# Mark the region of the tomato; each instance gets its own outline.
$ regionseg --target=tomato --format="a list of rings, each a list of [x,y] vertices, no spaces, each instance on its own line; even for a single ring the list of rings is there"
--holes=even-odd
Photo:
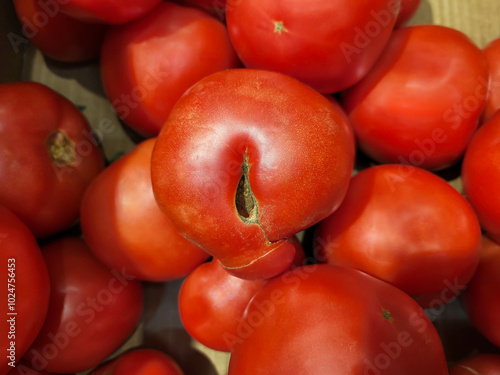
[[[6,375],[52,375],[49,372],[42,370],[39,371],[34,369],[29,362],[24,359],[21,359],[16,366],[9,371]]]
[[[500,37],[490,43],[482,49],[490,70],[490,82],[487,103],[481,118],[483,124],[492,118],[496,111],[500,110]]]
[[[479,354],[469,358],[465,359],[456,363],[450,367],[449,371],[449,375],[500,375],[500,355],[496,354]]]
[[[474,276],[463,293],[463,301],[465,308],[472,323],[487,339],[500,348],[500,245],[487,237],[483,237],[482,247],[479,264]]]
[[[212,349],[227,352],[231,351],[234,338],[238,335],[243,313],[251,298],[266,284],[268,280],[246,280],[232,276],[224,270],[217,259],[199,266],[184,280],[179,293],[179,311],[184,326],[188,333],[199,342]],[[305,254],[298,239],[294,236],[293,240],[296,250],[296,258],[292,264],[297,267],[305,264]]]
[[[302,1],[292,0],[240,0],[227,3],[226,12],[228,29],[235,48],[244,65],[250,68],[269,70],[281,72],[300,80],[322,93],[334,93],[350,87],[366,75],[381,53],[393,29],[401,0],[359,0],[354,2],[347,0],[309,0],[306,7]]]
[[[109,362],[102,365],[90,372],[90,375],[182,375],[184,374],[176,362],[172,358],[157,350],[153,349],[141,349],[132,350],[124,353]]]
[[[245,311],[242,333],[238,338],[230,359],[229,375],[299,374],[303,375],[336,374],[432,375],[447,374],[445,354],[439,336],[432,324],[418,304],[402,291],[382,281],[354,269],[322,264],[299,267],[272,280],[256,294]]]
[[[0,373],[4,374],[19,360],[29,347],[42,327],[47,312],[49,299],[49,275],[43,258],[34,236],[25,225],[8,209],[0,205],[0,248],[2,287],[0,291],[4,317],[2,318],[0,346],[2,353],[0,361]]]
[[[68,16],[60,11],[60,5],[54,0],[14,0],[15,9],[23,28],[24,34],[31,42],[35,46],[45,55],[56,60],[64,62],[80,62],[92,59],[98,57],[105,31],[107,29],[105,25],[99,24],[92,24],[78,20]]]
[[[152,191],[150,166],[153,147],[156,139],[150,139],[139,144],[132,151],[113,163],[94,179],[84,195],[81,211],[81,227],[88,246],[101,261],[111,268],[125,269],[127,274],[147,281],[163,281],[175,279],[185,276],[197,266],[208,259],[209,255],[200,248],[180,235],[157,205]]]
[[[365,169],[352,178],[347,194],[339,209],[319,224],[315,236],[314,248],[320,261],[359,269],[383,280],[418,298],[423,307],[436,307],[455,297],[470,279],[478,264],[481,235],[479,223],[469,203],[448,183],[430,172],[416,167],[399,165],[381,165]]]
[[[420,6],[422,2],[422,0],[401,0],[401,6],[396,21],[396,27],[402,26],[410,20],[415,14]]]
[[[77,237],[67,237],[58,239],[43,246],[42,251],[49,273],[51,291],[47,318],[37,338],[25,355],[35,369],[59,373],[75,373],[87,370],[99,364],[112,353],[126,340],[136,327],[142,313],[143,305],[143,296],[141,283],[119,270],[111,270],[106,267],[92,254],[83,240]]]
[[[190,6],[198,8],[203,10],[210,14],[217,16],[221,21],[225,19],[226,0],[174,0],[175,3],[186,6]]]
[[[402,163],[433,170],[445,168],[457,162],[461,157],[478,124],[478,119],[485,105],[489,74],[486,61],[481,51],[469,38],[459,31],[442,26],[430,25],[418,25],[395,30],[381,57],[367,76],[343,94],[343,103],[355,132],[360,149],[376,161],[382,163]]]
[[[461,171],[462,175],[463,188],[466,196],[474,209],[484,230],[494,239],[500,243],[500,197],[498,193],[500,186],[500,113],[498,113],[479,129],[468,146],[464,158]]]
[[[131,127],[144,136],[156,136],[164,123],[171,109],[180,96],[191,86],[205,76],[218,71],[235,67],[239,65],[225,26],[219,21],[200,10],[181,6],[164,1],[154,12],[132,23],[110,29],[103,44],[101,59],[101,72],[104,88],[118,115]]]
[[[293,261],[295,250],[290,238],[296,233],[314,224],[334,211],[340,204],[346,192],[353,165],[353,147],[340,116],[326,98],[293,78],[274,72],[245,69],[236,69],[217,73],[200,80],[175,105],[157,140],[152,157],[152,180],[155,197],[160,207],[182,234],[219,260],[226,270],[237,277],[254,279],[271,277],[284,271]]]
[[[69,228],[77,222],[80,203],[85,189],[90,182],[104,167],[104,159],[87,121],[78,109],[67,99],[43,85],[31,82],[0,84],[0,203],[12,210],[30,229],[38,237],[44,237]]]
[[[156,6],[160,4],[163,0],[54,0],[60,5],[63,12],[75,18],[88,22],[92,22],[110,24],[123,24],[134,20],[143,17],[155,9]]]

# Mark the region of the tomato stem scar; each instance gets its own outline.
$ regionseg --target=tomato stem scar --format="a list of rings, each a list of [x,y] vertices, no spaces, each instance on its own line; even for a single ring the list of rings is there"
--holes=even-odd
[[[274,32],[280,34],[283,32],[287,32],[288,30],[284,27],[283,22],[284,21],[275,21],[274,24]]]
[[[55,165],[59,167],[68,165],[72,164],[76,162],[75,146],[74,143],[63,130],[56,130],[49,135],[46,139],[45,144],[47,151],[52,159]]]
[[[391,322],[393,321],[393,319],[390,312],[386,310],[383,310],[382,313],[382,317],[387,320]]]

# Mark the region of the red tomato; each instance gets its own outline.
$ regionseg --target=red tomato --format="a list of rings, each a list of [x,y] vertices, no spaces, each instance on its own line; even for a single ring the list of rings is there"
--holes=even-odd
[[[490,72],[490,82],[487,102],[486,107],[482,115],[482,123],[489,121],[500,108],[500,38],[488,44],[483,50],[484,55],[488,64]]]
[[[449,375],[500,375],[500,355],[496,354],[480,354],[473,357],[465,359],[461,361],[456,363],[450,367],[449,371]]]
[[[378,58],[391,34],[399,8],[400,0],[328,0],[309,0],[306,7],[303,1],[293,0],[239,0],[227,3],[226,12],[228,29],[236,51],[246,67],[281,72],[298,79],[323,93],[331,93],[343,90],[359,81],[370,69]]]
[[[101,59],[101,73],[105,90],[118,115],[130,126],[138,132],[146,136],[157,135],[174,104],[187,89],[206,75],[225,69],[237,67],[239,63],[230,41],[226,28],[222,23],[198,9],[182,7],[168,2],[164,2],[149,15],[129,24],[110,29],[104,41]]]
[[[216,257],[227,271],[238,277],[253,279],[272,277],[288,268],[293,261],[295,250],[290,238],[296,233],[314,224],[334,211],[340,204],[346,192],[353,166],[353,147],[339,113],[335,111],[326,98],[294,79],[278,73],[246,69],[237,69],[216,73],[199,81],[177,102],[159,136],[153,151],[152,164],[153,191],[160,207],[182,234]]]
[[[432,25],[422,25],[403,28],[394,32],[381,57],[367,76],[359,83],[344,93],[343,103],[357,137],[359,147],[369,156],[380,163],[402,163],[433,170],[448,167],[459,160],[478,124],[478,118],[485,106],[489,75],[486,61],[480,49],[463,33],[447,27]]]
[[[215,350],[231,352],[234,339],[240,333],[241,319],[245,309],[253,295],[266,284],[268,280],[246,280],[232,276],[224,270],[217,259],[199,266],[184,280],[179,293],[179,310],[182,321],[185,328],[191,336],[204,345]],[[304,265],[305,255],[300,243],[296,237],[293,237],[296,250],[296,257],[293,263],[296,267]]]
[[[464,158],[462,166],[462,181],[465,194],[475,211],[484,230],[494,239],[500,243],[500,195],[498,194],[500,187],[500,113],[497,113],[492,119],[481,127],[474,136],[467,149]]]
[[[383,280],[418,298],[419,302],[426,307],[436,307],[455,297],[471,278],[478,263],[481,233],[478,221],[468,202],[448,183],[430,172],[415,167],[399,165],[381,165],[363,170],[352,178],[347,194],[339,209],[319,224],[316,232],[314,248],[320,261],[356,268]]]
[[[500,245],[487,237],[483,237],[480,261],[474,276],[463,293],[463,302],[470,319],[473,324],[487,339],[500,348]]]
[[[125,353],[112,360],[108,363],[102,365],[90,372],[90,375],[182,375],[184,374],[176,362],[172,358],[157,350],[153,349],[135,349]]]
[[[402,26],[406,23],[414,16],[418,9],[422,1],[423,0],[401,0],[401,6],[396,21],[396,27]]]
[[[177,3],[186,6],[190,6],[199,8],[205,11],[210,14],[217,16],[221,21],[225,19],[226,4],[227,0],[173,0]]]
[[[56,240],[44,246],[42,252],[49,271],[51,293],[47,318],[37,338],[25,355],[35,369],[59,373],[73,373],[85,371],[99,364],[112,353],[126,340],[136,327],[142,313],[143,305],[142,284],[131,277],[123,274],[120,270],[111,270],[104,266],[90,251],[82,238],[68,237]]]
[[[123,24],[145,16],[145,15],[154,10],[156,6],[160,4],[163,0],[52,0],[58,2],[63,12],[78,19],[88,22],[93,22],[109,24]]]
[[[56,60],[64,62],[79,62],[89,60],[98,57],[105,31],[107,29],[105,25],[99,24],[92,24],[78,20],[68,16],[60,11],[60,7],[56,0],[14,0],[15,9],[23,28],[24,34],[31,42],[35,46],[45,55]]]
[[[38,370],[34,369],[32,365],[27,361],[25,359],[21,359],[15,367],[15,368],[11,369],[6,375],[52,375],[52,374],[46,371],[42,370]]]
[[[354,269],[327,265],[313,265],[296,268],[272,280],[256,294],[245,311],[242,333],[231,355],[228,375],[253,375],[290,374],[313,375],[324,374],[447,375],[446,361],[443,348],[438,334],[423,310],[408,295],[386,283]]]
[[[140,144],[129,153],[106,168],[90,185],[83,198],[81,212],[81,225],[84,236],[89,247],[101,261],[111,268],[125,269],[127,274],[147,281],[163,281],[175,279],[185,276],[201,263],[208,259],[209,255],[200,248],[183,237],[179,233],[159,208],[154,197],[151,184],[151,156],[155,139],[150,139]]]
[[[0,296],[3,306],[2,311],[4,315],[1,325],[0,347],[2,354],[0,361],[0,373],[5,374],[22,356],[33,342],[42,327],[47,311],[49,299],[49,277],[45,263],[33,234],[28,229],[12,212],[0,205],[0,250],[2,286]]]
[[[38,237],[44,237],[56,233],[73,225],[77,222],[80,204],[85,188],[104,167],[104,158],[86,120],[79,110],[65,98],[47,87],[34,82],[16,82],[18,83],[0,84],[0,203],[12,210],[30,229]]]

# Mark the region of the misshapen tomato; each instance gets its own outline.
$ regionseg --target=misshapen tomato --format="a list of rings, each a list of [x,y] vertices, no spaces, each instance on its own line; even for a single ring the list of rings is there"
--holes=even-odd
[[[0,252],[1,270],[0,275],[3,281],[3,286],[0,291],[0,296],[4,313],[0,326],[0,348],[2,352],[0,359],[0,373],[5,374],[20,359],[35,339],[43,324],[47,312],[49,300],[49,275],[43,258],[34,236],[25,225],[11,211],[0,205]]]
[[[90,60],[99,56],[102,41],[107,27],[101,24],[94,24],[80,21],[61,12],[57,1],[51,0],[15,0],[14,3],[17,15],[23,26],[24,33],[34,46],[38,48],[43,54],[58,61],[67,62],[80,62]],[[41,24],[38,19],[47,20]]]
[[[144,136],[154,136],[158,134],[174,104],[187,89],[203,77],[218,71],[238,67],[239,63],[224,25],[213,17],[197,9],[184,7],[164,1],[150,14],[132,23],[110,29],[103,44],[101,59],[101,72],[104,88],[118,115],[131,127]]]
[[[300,80],[322,93],[332,93],[341,91],[353,85],[366,75],[381,53],[393,29],[400,4],[400,0],[308,0],[306,7],[303,1],[291,0],[241,0],[228,3],[226,9],[228,29],[237,53],[246,67],[281,72]]]
[[[0,203],[12,210],[30,229],[37,238],[44,237],[66,229],[75,224],[78,219],[81,200],[86,188],[91,181],[104,167],[104,158],[92,134],[90,126],[80,111],[67,99],[44,85],[32,82],[18,82],[0,85]]]
[[[294,269],[271,281],[256,294],[247,308],[243,322],[247,328],[232,352],[229,367],[229,375],[253,375],[290,374],[313,375],[323,374],[446,375],[447,371],[445,355],[439,336],[432,324],[418,304],[402,291],[382,281],[354,269],[327,265],[312,265]]]
[[[146,349],[142,348],[129,351],[122,354],[108,363],[102,365],[90,372],[90,375],[184,375],[178,364],[169,356],[155,349]]]
[[[500,194],[497,194],[500,190],[500,111],[477,131],[467,148],[462,165],[461,175],[465,194],[475,211],[482,227],[490,236],[498,242],[500,242]]]
[[[465,34],[450,28],[434,25],[418,25],[399,29],[394,31],[381,57],[366,77],[343,94],[343,103],[355,132],[360,149],[376,161],[382,163],[403,163],[431,170],[441,169],[450,166],[460,159],[478,124],[478,119],[486,103],[489,73],[486,61],[481,51]]]
[[[152,178],[154,194],[160,207],[182,234],[216,257],[227,271],[241,278],[267,278],[283,272],[293,261],[295,250],[290,240],[293,235],[317,222],[331,213],[338,207],[346,192],[353,165],[353,146],[341,117],[323,96],[296,80],[278,73],[246,69],[238,69],[216,73],[199,81],[177,102],[159,136],[152,155]]]
[[[120,272],[123,270],[111,270],[104,266],[91,252],[81,238],[68,237],[56,240],[44,246],[42,252],[49,272],[51,292],[47,317],[41,330],[33,344],[25,355],[35,369],[59,373],[75,373],[88,370],[100,363],[116,350],[129,336],[136,327],[142,313],[143,305],[142,284],[136,280]]]
[[[96,256],[109,267],[120,270],[125,269],[127,274],[147,281],[163,281],[175,279],[185,276],[197,266],[208,259],[209,255],[200,248],[180,235],[176,229],[158,207],[154,197],[151,185],[151,156],[156,139],[150,139],[138,145],[129,153],[113,163],[96,177],[85,193],[82,203],[81,216],[81,227],[87,243]]]
[[[500,375],[500,355],[490,354],[478,354],[478,355],[462,360],[456,363],[450,367],[449,371],[449,375]]]
[[[483,237],[480,259],[479,264],[473,278],[464,292],[462,301],[472,323],[487,339],[500,348],[500,245],[487,237]]]
[[[477,218],[467,201],[448,183],[430,172],[415,167],[399,165],[380,165],[363,170],[352,178],[347,194],[339,209],[319,224],[315,236],[315,250],[320,261],[338,265],[353,267],[379,278],[418,298],[419,302],[426,308],[430,302],[436,307],[455,297],[470,279],[478,263],[481,233]]]

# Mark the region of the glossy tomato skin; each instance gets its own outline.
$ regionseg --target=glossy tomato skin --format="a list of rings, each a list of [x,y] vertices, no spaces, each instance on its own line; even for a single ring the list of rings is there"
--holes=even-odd
[[[434,25],[421,25],[402,28],[394,31],[381,57],[367,76],[356,85],[343,93],[343,105],[351,121],[361,150],[376,161],[382,163],[401,163],[432,170],[447,168],[459,160],[478,125],[478,119],[485,105],[489,74],[486,61],[481,51],[465,34],[450,28]]]
[[[416,167],[397,165],[381,165],[365,169],[352,178],[347,194],[339,209],[319,224],[315,236],[315,250],[320,261],[355,268],[379,278],[399,288],[418,299],[424,307],[436,307],[455,297],[471,278],[479,259],[481,232],[477,218],[467,201],[448,183],[430,172]],[[433,306],[424,306],[430,302]]]
[[[2,356],[0,360],[0,373],[6,373],[11,367],[8,363],[16,363],[26,351],[35,339],[43,324],[48,309],[50,285],[48,272],[39,247],[33,235],[25,225],[8,209],[0,205],[0,241],[2,268],[1,276],[5,284],[0,293],[4,306],[5,315],[1,325],[1,342]]]
[[[401,0],[401,5],[400,10],[397,17],[395,27],[399,27],[405,24],[414,16],[423,0]]]
[[[500,244],[485,236],[483,239],[479,264],[474,276],[464,291],[462,300],[469,317],[474,326],[491,342],[500,348]]]
[[[239,62],[232,46],[225,26],[215,18],[198,9],[184,7],[168,2],[164,2],[149,15],[129,24],[110,29],[104,41],[101,58],[101,73],[105,90],[118,115],[131,127],[144,136],[153,136],[158,134],[175,102],[188,88],[202,78],[214,72],[239,66]]]
[[[61,62],[81,62],[93,59],[99,56],[102,41],[107,27],[101,24],[92,24],[75,19],[61,12],[60,7],[57,1],[45,0],[15,0],[14,3],[17,15],[23,26],[24,33],[31,43],[41,51],[44,55]],[[40,23],[40,19],[45,21]]]
[[[81,200],[85,189],[91,181],[104,167],[104,159],[102,153],[93,137],[88,123],[79,110],[64,97],[45,86],[34,82],[18,82],[0,85],[0,203],[11,209],[30,229],[37,238],[45,237],[71,227],[77,222]]]
[[[447,374],[446,362],[441,341],[434,327],[418,304],[402,291],[382,281],[354,269],[322,264],[300,267],[272,280],[255,295],[246,310],[243,324],[247,328],[239,338],[231,355],[228,375],[300,374],[304,375],[329,374],[405,374],[410,375],[433,374]]]
[[[150,170],[152,150],[156,140],[150,139],[139,144],[129,153],[113,163],[97,176],[88,188],[82,201],[81,216],[81,225],[84,236],[89,247],[100,260],[110,268],[125,269],[128,275],[147,281],[165,281],[184,277],[197,266],[208,259],[209,255],[200,248],[183,237],[160,210],[153,195]]]
[[[145,16],[163,1],[161,0],[56,0],[61,6],[61,10],[68,15],[86,22],[91,22],[109,24],[114,25],[126,23]]]
[[[490,71],[490,83],[487,102],[480,122],[485,123],[490,120],[493,116],[500,108],[500,38],[491,42],[483,48],[483,52],[487,61]]]
[[[134,349],[124,353],[109,362],[102,365],[90,372],[90,375],[177,375],[185,375],[180,367],[172,358],[160,351],[153,349]]]
[[[462,165],[461,175],[465,194],[475,211],[478,217],[482,227],[490,236],[498,242],[500,242],[500,197],[498,193],[500,186],[500,149],[498,145],[500,141],[500,113],[498,113],[481,127],[476,133],[467,148]]]
[[[41,249],[49,272],[51,291],[47,318],[37,338],[25,355],[35,369],[59,373],[75,373],[87,370],[97,365],[110,355],[126,340],[136,327],[143,311],[143,300],[142,283],[120,272],[123,270],[111,270],[106,267],[95,257],[81,238],[75,237],[64,237],[49,243]]]
[[[179,310],[183,325],[190,335],[202,344],[215,350],[230,352],[235,339],[238,335],[242,317],[246,307],[253,296],[266,284],[268,280],[245,280],[231,275],[222,267],[217,259],[212,260],[199,266],[184,280],[179,293]],[[296,257],[291,267],[297,267],[305,265],[305,254],[298,239],[294,236],[293,240],[296,250]]]
[[[240,0],[226,5],[226,13],[228,29],[235,48],[244,65],[249,68],[277,71],[291,76],[326,94],[342,91],[359,81],[371,68],[382,51],[393,29],[400,4],[400,0],[364,0],[355,2],[342,0],[329,1],[321,0],[309,0],[306,8],[302,1],[292,0],[280,1],[258,0]]]
[[[479,354],[474,356],[460,361],[451,366],[449,370],[449,375],[499,375],[500,373],[500,355],[496,354]]]
[[[323,96],[296,80],[278,73],[246,69],[237,69],[216,73],[199,81],[176,104],[160,134],[153,151],[152,164],[153,191],[160,207],[182,234],[219,259],[226,270],[236,276],[249,279],[268,278],[285,271],[292,263],[295,251],[289,238],[327,216],[337,208],[344,196],[352,169],[354,153],[349,137],[341,123],[341,117]]]

